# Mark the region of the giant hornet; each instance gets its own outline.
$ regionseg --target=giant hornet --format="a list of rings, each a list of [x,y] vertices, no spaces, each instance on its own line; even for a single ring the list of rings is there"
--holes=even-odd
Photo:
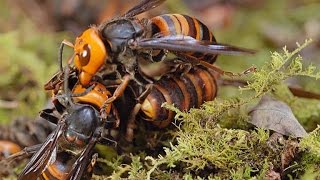
[[[168,125],[172,120],[174,115],[172,111],[168,111],[160,106],[164,103],[174,104],[178,109],[182,110],[188,110],[193,107],[200,107],[204,102],[213,100],[216,96],[217,92],[217,85],[216,81],[218,74],[214,71],[207,69],[199,67],[194,67],[189,72],[178,76],[164,77],[158,81],[154,83],[154,86],[150,92],[141,105],[141,117],[145,120],[150,121],[159,127],[164,127]]]
[[[189,70],[195,68],[199,71],[196,66],[203,67],[214,70],[221,74],[233,74],[222,70],[212,64],[215,60],[218,54],[240,54],[253,53],[253,51],[246,49],[217,43],[213,35],[205,25],[195,18],[179,14],[168,14],[159,16],[149,19],[138,19],[135,16],[158,6],[166,0],[144,0],[121,16],[110,21],[89,28],[76,38],[75,44],[65,41],[62,42],[59,53],[60,69],[62,69],[62,56],[64,45],[68,45],[74,48],[74,52],[73,59],[79,82],[84,87],[88,87],[94,82],[101,82],[108,87],[111,83],[107,75],[115,73],[117,77],[117,87],[113,94],[103,105],[106,106],[114,101],[122,95],[123,95],[128,86],[135,91],[135,98],[138,102],[132,111],[130,117],[134,117],[139,112],[142,106],[142,112],[150,111],[145,114],[147,118],[154,109],[150,107],[145,108],[153,104],[144,99],[152,92],[158,91],[153,89],[155,84],[159,86],[166,87],[167,80],[159,81],[160,77],[169,78],[179,73],[188,74]],[[60,89],[62,70],[54,78],[45,85],[45,89]],[[185,85],[193,85],[201,87],[208,85],[200,82],[184,82]],[[134,120],[129,120],[127,134],[131,134],[134,124]],[[188,94],[203,99],[198,101],[202,103],[207,100],[200,95],[193,92]],[[165,127],[172,119],[171,115],[167,118],[166,123],[160,123],[159,127]],[[150,71],[149,66],[158,65],[158,67]],[[165,98],[169,93],[160,92]],[[202,68],[198,68],[203,72],[209,72]],[[203,80],[201,76],[195,75],[201,80]],[[153,115],[153,117],[160,117],[160,115]],[[179,91],[185,96],[184,91]],[[167,53],[172,53],[172,57]],[[213,86],[207,88],[211,90]],[[171,102],[166,98],[165,101]]]
[[[193,67],[188,73],[182,74],[176,74],[169,77],[167,76],[162,78],[154,83],[152,88],[145,98],[141,100],[138,99],[138,103],[133,108],[131,116],[127,121],[125,137],[127,141],[131,142],[134,136],[133,131],[135,127],[135,118],[138,117],[143,120],[147,121],[159,128],[167,127],[174,119],[174,112],[164,108],[162,108],[162,104],[165,103],[173,104],[181,111],[189,110],[192,108],[200,107],[204,102],[213,100],[216,96],[217,92],[217,84],[216,80],[219,74],[213,70],[201,67]],[[139,93],[139,88],[135,88],[134,86],[129,86],[133,93]],[[127,97],[127,94],[123,95]]]
[[[73,87],[72,95],[69,91],[69,84],[67,74],[69,74],[67,70],[65,70],[64,90],[63,95],[57,95],[57,101],[53,101],[55,106],[54,108],[44,109],[40,114],[41,117],[57,125],[55,129],[47,138],[43,144],[28,147],[16,155],[13,155],[10,159],[35,152],[30,161],[19,176],[19,179],[34,179],[39,178],[48,179],[79,179],[91,171],[96,159],[96,155],[92,156],[93,148],[97,142],[103,140],[102,133],[105,127],[107,116],[100,114],[99,111],[103,104],[110,95],[109,91],[102,85],[98,83],[95,84],[92,89],[83,89],[80,84]],[[106,115],[111,113],[111,104],[104,109]],[[54,114],[54,110],[62,114],[60,117]]]
[[[163,61],[170,64],[178,63],[189,63],[193,65],[198,64],[217,70],[217,67],[212,65],[218,54],[232,54],[253,53],[253,51],[228,45],[218,44],[213,35],[203,23],[196,19],[186,15],[176,14],[167,14],[154,17],[150,19],[139,19],[134,17],[163,3],[166,0],[144,0],[120,17],[85,30],[81,35],[77,37],[74,45],[63,41],[60,53],[62,53],[62,49],[64,44],[74,47],[74,62],[79,74],[80,83],[85,86],[89,84],[91,80],[102,67],[115,65],[118,71],[122,76],[129,75],[137,82],[143,85],[154,82],[155,78],[144,71],[141,64]],[[175,54],[178,58],[169,59],[166,57],[168,52]],[[161,73],[165,74],[169,71],[175,70],[171,69]],[[161,69],[158,71],[165,71]],[[223,73],[225,71],[218,71]],[[175,66],[170,68],[176,68]]]

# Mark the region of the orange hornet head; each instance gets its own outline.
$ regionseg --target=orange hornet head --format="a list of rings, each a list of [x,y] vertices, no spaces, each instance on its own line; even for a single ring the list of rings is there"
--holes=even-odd
[[[79,36],[76,39],[74,47],[75,58],[74,63],[75,61],[75,65],[79,72],[79,79],[81,84],[85,86],[89,84],[92,78],[96,73],[102,66],[104,63],[105,59],[107,55],[107,52],[104,44],[100,37],[98,30],[94,27],[91,27],[85,31]]]

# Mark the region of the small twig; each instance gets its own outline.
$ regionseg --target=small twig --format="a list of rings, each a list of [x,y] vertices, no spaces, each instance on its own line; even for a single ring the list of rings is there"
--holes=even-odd
[[[16,101],[9,101],[1,100],[0,98],[0,108],[9,109],[14,109],[18,107],[19,103]]]

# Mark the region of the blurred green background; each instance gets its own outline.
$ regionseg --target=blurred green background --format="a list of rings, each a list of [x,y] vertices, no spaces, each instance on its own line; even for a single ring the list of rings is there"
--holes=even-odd
[[[43,90],[43,86],[58,69],[57,53],[60,42],[64,39],[73,42],[75,36],[92,24],[98,23],[121,14],[138,1],[122,0],[95,0],[91,1],[77,0],[30,0],[26,1],[20,0],[5,0],[0,2],[0,119],[0,123],[6,123],[18,116],[24,116],[35,117],[44,106],[50,95]],[[218,41],[239,46],[258,50],[258,53],[252,56],[221,56],[216,63],[227,71],[240,72],[253,65],[259,67],[266,61],[270,59],[270,52],[281,49],[285,45],[290,51],[296,47],[296,41],[301,43],[308,38],[313,38],[313,43],[301,52],[306,63],[320,64],[320,12],[320,2],[316,0],[204,0],[197,1],[190,0],[168,0],[165,4],[149,12],[145,13],[140,17],[151,17],[165,13],[181,13],[196,17],[206,24],[212,30]],[[290,84],[302,87],[315,92],[320,92],[318,83],[301,78],[287,80]],[[235,96],[236,88],[223,87],[218,96]],[[66,57],[71,53],[66,52]]]

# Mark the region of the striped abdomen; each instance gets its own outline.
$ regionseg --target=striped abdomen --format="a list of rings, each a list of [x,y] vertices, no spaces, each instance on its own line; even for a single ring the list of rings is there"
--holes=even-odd
[[[163,15],[157,16],[151,19],[152,33],[154,35],[159,34],[167,36],[170,35],[181,35],[193,37],[194,39],[199,40],[211,42],[216,42],[216,41],[213,35],[206,25],[201,22],[195,18],[186,15],[176,14],[165,14]],[[212,63],[216,60],[216,55],[207,55],[202,53],[194,52],[188,54],[206,62]],[[160,53],[154,56],[154,58],[156,61],[164,55],[162,50]]]
[[[77,160],[77,156],[75,156],[66,152],[63,151],[58,153],[56,158],[57,158],[55,162],[47,167],[45,171],[41,174],[39,178],[45,180],[66,180],[68,177],[68,173],[71,171],[72,167],[76,161]],[[86,172],[83,173],[83,175],[82,179],[90,179],[92,172],[93,168],[90,163],[86,171]]]
[[[213,100],[215,98],[217,91],[217,86],[216,82],[217,74],[213,71],[195,67],[185,74],[180,76],[173,77],[167,78],[163,78],[154,84],[153,88],[150,93],[147,97],[142,104],[141,110],[142,118],[148,121],[150,121],[157,126],[161,128],[166,127],[174,118],[175,113],[160,106],[166,102],[173,105],[178,108],[182,111],[187,110],[194,107],[200,107],[204,102]]]

